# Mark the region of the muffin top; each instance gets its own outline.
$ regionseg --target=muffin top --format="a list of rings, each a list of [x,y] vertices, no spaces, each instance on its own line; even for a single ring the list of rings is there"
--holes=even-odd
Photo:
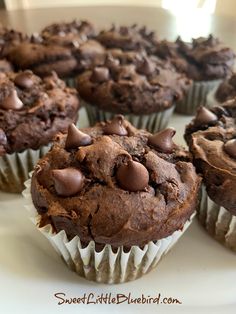
[[[56,232],[64,229],[69,239],[77,235],[85,245],[93,239],[99,248],[109,243],[114,247],[122,246],[129,247],[133,245],[141,246],[151,241],[163,238],[182,228],[196,208],[200,179],[197,175],[194,167],[190,161],[188,153],[171,141],[176,131],[170,128],[153,135],[143,130],[136,129],[119,114],[113,120],[100,123],[90,128],[78,130],[74,125],[69,126],[68,135],[58,135],[57,139],[49,153],[38,162],[33,175],[31,188],[33,201],[41,218],[40,226],[51,224]]]
[[[57,72],[60,77],[65,77],[71,74],[75,70],[77,63],[76,59],[72,54],[70,49],[62,46],[54,45],[46,45],[42,43],[30,42],[24,42],[13,48],[9,54],[8,59],[14,64],[17,69],[30,69],[37,74],[41,76],[45,76],[50,75],[53,70]]]
[[[90,70],[83,72],[77,79],[77,87],[82,98],[93,105],[97,106],[101,109],[124,114],[128,113],[139,114],[148,114],[165,110],[173,105],[175,101],[181,99],[191,83],[189,79],[184,75],[176,72],[174,68],[165,62],[155,57],[149,57],[142,53],[131,51],[123,51],[119,49],[114,49],[109,51],[103,64]]]
[[[79,105],[77,94],[75,90],[66,87],[64,82],[58,79],[57,75],[54,73],[49,77],[42,80],[30,71],[15,73],[0,73],[0,156],[4,156],[7,153],[20,152],[28,148],[37,149],[42,145],[47,145],[58,131],[67,131],[68,125],[77,120],[77,112]]]
[[[45,27],[40,33],[40,35],[43,39],[47,43],[73,47],[77,47],[83,42],[95,35],[95,30],[93,25],[87,21],[83,21],[75,20],[71,22],[54,23]]]
[[[236,131],[236,100],[229,100],[221,106],[215,106],[209,110],[201,106],[192,122],[186,127],[185,137],[188,143],[190,151],[193,156],[194,163],[198,171],[203,175],[203,179],[209,196],[214,202],[230,211],[234,215],[236,215]]]
[[[22,42],[27,41],[28,39],[27,35],[24,34],[18,31],[11,29],[9,29],[0,25],[0,57],[2,58],[7,56],[11,50],[12,48],[16,46]]]
[[[232,72],[235,56],[233,50],[225,45],[216,38],[211,35],[206,38],[201,37],[196,39],[192,39],[192,43],[187,43],[178,38],[175,43],[169,42],[164,40],[156,45],[156,54],[162,58],[170,60],[175,67],[180,71],[185,73],[190,78],[196,81],[220,79],[224,78]]]
[[[135,24],[131,26],[118,26],[113,25],[109,30],[103,30],[97,35],[96,39],[103,44],[106,48],[118,48],[124,50],[144,50],[150,53],[152,52],[154,47],[157,40],[155,33],[153,31],[149,31],[146,27],[140,27]]]
[[[221,83],[217,89],[215,95],[216,100],[221,103],[225,102],[225,101],[236,97],[236,73],[233,73],[230,77]]]

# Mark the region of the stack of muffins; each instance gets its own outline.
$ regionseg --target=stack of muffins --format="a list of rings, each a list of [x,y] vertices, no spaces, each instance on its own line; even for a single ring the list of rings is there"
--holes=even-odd
[[[174,42],[158,39],[155,33],[137,25],[116,27],[99,31],[88,21],[76,21],[48,25],[40,33],[29,36],[2,27],[0,31],[0,189],[9,192],[21,192],[30,171],[34,169],[31,179],[27,181],[24,195],[36,226],[50,241],[71,269],[87,279],[109,283],[118,283],[136,279],[151,270],[188,228],[197,210],[199,219],[211,235],[227,246],[236,251],[236,208],[234,194],[236,152],[236,101],[223,102],[235,96],[234,51],[212,36],[194,39],[189,44],[179,38]],[[166,127],[175,109],[180,113],[197,115],[187,127],[185,136],[190,152],[174,143],[175,129]],[[90,125],[84,129],[77,129],[76,124],[80,103],[86,108]]]

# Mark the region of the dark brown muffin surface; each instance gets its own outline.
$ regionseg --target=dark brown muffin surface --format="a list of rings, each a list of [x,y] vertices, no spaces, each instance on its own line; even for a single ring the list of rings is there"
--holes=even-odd
[[[121,116],[117,116],[111,121],[98,124],[94,127],[80,130],[71,125],[68,131],[68,135],[59,136],[51,151],[39,162],[33,175],[31,188],[33,201],[41,218],[41,226],[50,223],[56,232],[64,229],[69,239],[78,235],[84,245],[93,239],[99,248],[109,243],[114,247],[122,246],[143,245],[150,241],[163,238],[182,228],[196,208],[200,181],[186,151],[174,144],[172,138],[176,132],[172,129],[167,129],[154,135],[142,130],[137,130]]]
[[[149,30],[145,27],[140,27],[135,24],[131,26],[117,26],[113,25],[109,30],[103,30],[97,35],[96,39],[103,44],[106,48],[111,49],[121,49],[125,51],[140,51],[144,50],[149,53],[153,52],[157,38],[155,32]]]
[[[66,87],[64,82],[58,79],[57,75],[54,73],[49,77],[42,80],[30,71],[15,73],[0,73],[0,156],[7,153],[20,152],[28,148],[37,149],[41,146],[49,143],[57,132],[67,130],[68,125],[77,120],[77,114],[79,106],[79,102],[77,94],[75,90]]]
[[[185,137],[189,145],[190,150],[193,156],[194,163],[198,172],[202,173],[203,177],[203,182],[205,183],[208,194],[213,201],[219,205],[227,209],[234,215],[236,215],[236,123],[236,103],[234,99],[225,103],[221,106],[214,106],[211,110],[201,107],[193,121],[187,126],[186,130]]]
[[[235,59],[235,54],[233,50],[216,38],[210,35],[206,38],[201,37],[194,39],[189,43],[184,42],[178,37],[175,43],[164,40],[156,44],[156,54],[160,57],[171,61],[178,71],[183,72],[190,78],[196,81],[205,81],[226,78],[232,71]]]
[[[133,51],[123,51],[119,49],[112,49],[108,51],[105,61],[103,64],[85,72],[78,76],[77,81],[77,88],[82,98],[91,104],[97,106],[101,109],[117,113],[148,114],[165,110],[173,106],[177,100],[181,99],[192,82],[184,75],[177,73],[174,68],[167,63],[155,57],[149,57],[142,53],[138,53]]]

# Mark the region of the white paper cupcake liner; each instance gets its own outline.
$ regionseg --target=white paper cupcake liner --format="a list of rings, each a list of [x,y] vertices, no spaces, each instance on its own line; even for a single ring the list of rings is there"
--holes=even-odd
[[[133,124],[136,128],[141,129],[147,129],[149,132],[154,133],[166,128],[175,108],[174,104],[173,106],[163,111],[151,114],[146,115],[124,114],[123,114],[125,118],[126,119]],[[102,111],[104,110],[100,110],[95,106],[86,103],[85,106],[87,113],[90,125],[91,126],[92,126],[97,122],[99,122],[112,119],[117,113]]]
[[[193,82],[186,95],[181,101],[177,102],[175,111],[178,113],[188,115],[193,115],[195,114],[198,107],[202,105],[203,106],[207,105],[206,104],[206,100],[208,92],[216,87],[218,87],[222,80],[213,80],[211,81],[210,81]]]
[[[148,243],[142,248],[133,245],[127,253],[121,246],[114,254],[111,245],[106,245],[101,252],[96,252],[95,247],[95,242],[91,241],[87,246],[83,248],[78,235],[69,241],[64,230],[55,234],[50,224],[39,229],[38,225],[40,218],[32,202],[30,190],[31,180],[28,180],[25,184],[26,188],[23,192],[23,196],[25,197],[25,206],[30,213],[31,220],[42,234],[48,239],[54,248],[63,259],[69,268],[74,271],[80,276],[93,281],[112,284],[125,282],[137,279],[154,268],[164,255],[169,251],[190,225],[195,215],[195,212],[185,224],[182,230],[175,231],[172,235],[157,241]]]
[[[215,97],[216,92],[218,88],[218,86],[214,86],[216,87],[214,88],[210,91],[208,92],[206,100],[206,107],[210,108],[216,105],[219,105],[220,103]]]
[[[38,160],[48,152],[50,145],[46,146],[41,146],[38,150],[28,149],[20,153],[7,154],[1,157],[0,158],[0,190],[7,192],[16,193],[21,193],[24,188],[24,183],[29,177],[29,172],[32,171]]]
[[[207,193],[206,189],[204,185],[202,185],[202,196],[198,212],[198,218],[200,222],[210,235],[218,241],[227,247],[236,252],[236,216],[232,215],[228,210],[223,207],[218,205],[213,201],[210,198]]]

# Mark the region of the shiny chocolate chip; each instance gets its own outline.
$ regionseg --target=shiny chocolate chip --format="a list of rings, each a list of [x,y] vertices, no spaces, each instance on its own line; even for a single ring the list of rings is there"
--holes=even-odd
[[[103,131],[105,135],[117,135],[124,136],[128,135],[128,134],[127,130],[123,124],[124,120],[124,117],[121,115],[116,115],[112,120],[107,122],[103,128]]]
[[[22,102],[19,98],[17,94],[16,90],[12,90],[8,96],[2,100],[1,104],[0,105],[3,109],[10,110],[19,110],[23,107],[23,103]]]
[[[124,164],[119,167],[116,174],[117,181],[121,188],[127,190],[131,192],[141,191],[145,189],[148,185],[149,179],[149,175],[148,171],[141,163],[131,160],[126,164]]]
[[[235,159],[236,159],[236,139],[232,139],[228,141],[224,144],[224,149],[227,154],[231,157]]]
[[[69,168],[52,170],[52,178],[54,183],[54,187],[56,192],[59,196],[67,197],[76,195],[79,191],[80,192],[83,187],[84,181],[84,177],[82,173],[79,169],[71,168],[72,167]]]
[[[197,110],[197,112],[196,116],[194,120],[194,125],[197,126],[205,125],[218,120],[218,117],[212,112],[206,108],[202,106]]]
[[[32,72],[30,71],[27,71],[20,73],[15,77],[14,82],[17,86],[26,89],[30,89],[34,84],[34,82],[32,78]]]
[[[81,146],[86,146],[91,144],[92,143],[92,139],[89,134],[84,133],[77,128],[76,127],[74,124],[71,124],[68,128],[68,132],[65,144],[65,148],[68,149],[75,149]]]
[[[152,146],[159,151],[165,153],[172,153],[175,147],[175,145],[172,139],[176,132],[175,129],[171,128],[168,128],[164,130],[157,133],[153,135],[149,136],[148,140],[148,144]]]
[[[152,61],[145,57],[140,63],[137,68],[137,72],[142,73],[140,74],[148,75],[152,74],[155,70],[155,65]]]

